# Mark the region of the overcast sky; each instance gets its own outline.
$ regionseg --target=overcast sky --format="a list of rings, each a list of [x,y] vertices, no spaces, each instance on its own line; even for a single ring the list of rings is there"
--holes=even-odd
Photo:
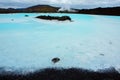
[[[34,5],[43,4],[49,4],[57,6],[64,6],[62,5],[76,8],[87,8],[102,7],[109,7],[116,6],[120,6],[120,0],[0,0],[0,7],[3,8],[10,8],[8,7],[19,8],[26,7]]]

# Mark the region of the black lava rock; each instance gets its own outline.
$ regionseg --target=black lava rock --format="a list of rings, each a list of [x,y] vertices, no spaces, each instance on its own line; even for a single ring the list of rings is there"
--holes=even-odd
[[[43,15],[35,17],[37,18],[47,20],[54,20],[63,21],[67,20],[72,21],[70,17],[68,16],[60,16],[62,17],[56,16],[51,16],[47,15],[49,16]]]
[[[60,58],[56,57],[57,58],[53,58],[52,61],[54,63],[56,63],[60,61]]]

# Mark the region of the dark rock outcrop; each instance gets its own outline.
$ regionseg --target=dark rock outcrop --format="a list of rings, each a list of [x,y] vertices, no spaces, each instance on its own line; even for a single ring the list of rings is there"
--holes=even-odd
[[[62,17],[56,16],[51,16],[47,15],[49,16],[43,15],[35,17],[37,18],[47,20],[54,20],[63,21],[67,20],[72,21],[70,17],[68,16],[60,16]]]
[[[57,58],[53,58],[52,61],[54,63],[58,63],[56,62],[60,61],[60,58],[56,57]]]
[[[25,15],[25,17],[29,17],[29,15]]]
[[[5,71],[2,69],[1,68],[2,72],[0,75],[0,80],[120,80],[120,73],[114,68],[110,68],[103,70],[96,71],[84,69],[78,68],[66,68],[68,69],[62,68],[43,68],[45,69],[41,69],[34,72],[32,72],[25,74],[21,74],[15,71],[16,72],[9,72]]]

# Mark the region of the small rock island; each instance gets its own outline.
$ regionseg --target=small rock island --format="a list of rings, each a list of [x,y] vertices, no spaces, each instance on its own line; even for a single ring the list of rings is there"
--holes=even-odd
[[[62,17],[56,16],[51,16],[47,15],[49,16],[43,15],[35,17],[37,18],[47,20],[55,20],[62,21],[66,21],[67,20],[72,21],[70,17],[68,16],[60,16]]]
[[[60,61],[60,58],[56,57],[57,58],[53,58],[51,61],[54,63],[56,63]]]

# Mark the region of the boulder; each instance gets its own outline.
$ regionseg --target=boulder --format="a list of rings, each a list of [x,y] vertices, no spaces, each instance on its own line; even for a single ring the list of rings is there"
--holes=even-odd
[[[53,58],[51,61],[54,63],[56,63],[60,61],[60,58],[56,57],[57,58]]]
[[[29,15],[25,15],[25,17],[29,17]]]

